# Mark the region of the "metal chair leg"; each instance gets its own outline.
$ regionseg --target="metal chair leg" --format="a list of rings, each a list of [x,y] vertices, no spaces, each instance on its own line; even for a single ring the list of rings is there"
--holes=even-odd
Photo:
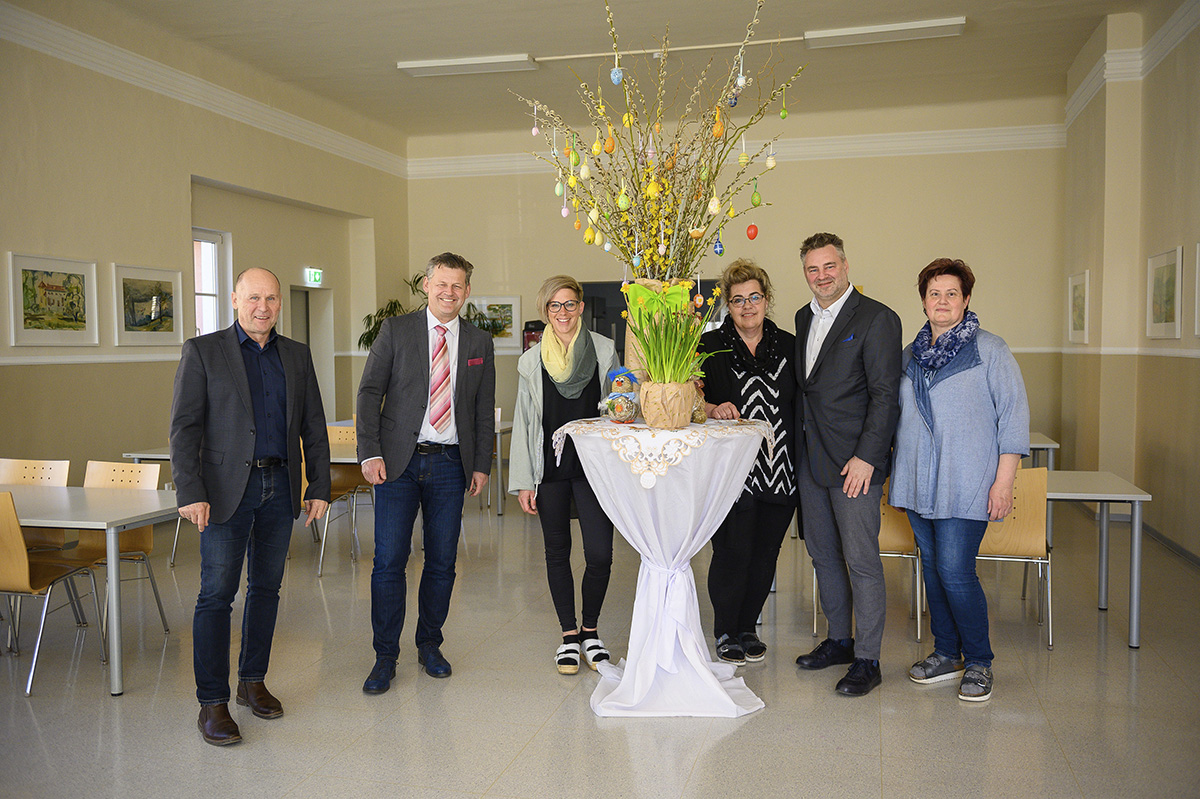
[[[321,545],[319,557],[317,576],[322,577],[323,565],[326,543],[328,539],[328,530],[331,513],[327,509],[322,532],[320,537],[321,539]],[[314,535],[316,526],[314,524]]]
[[[350,513],[352,536],[350,555],[352,561],[357,561],[357,552],[360,548],[357,530],[357,504],[358,490],[356,489],[350,496],[348,501],[350,504]]]
[[[1053,650],[1053,629],[1052,596],[1051,559],[1049,552],[1048,552],[1046,564],[1046,579],[1045,586],[1048,646],[1048,650]]]
[[[177,548],[180,534],[180,529],[182,518],[181,516],[177,521],[177,522],[169,565],[170,568],[174,568],[175,565]]]
[[[77,627],[88,627],[85,615],[83,615],[80,600],[72,580],[68,580],[64,584],[68,599],[68,603],[74,616]]]
[[[48,612],[53,588],[53,584],[47,587],[46,593],[43,599],[43,608],[40,619],[35,645],[33,652],[30,670],[25,691],[25,696],[30,696],[43,634],[46,617]]]
[[[164,608],[152,569],[148,555],[142,553],[139,559],[145,566],[147,571],[147,575],[151,584],[155,599],[157,604],[164,630],[164,634],[169,634],[169,627]]]
[[[107,650],[106,623],[102,620],[99,624],[99,630],[98,641],[101,652],[101,663],[108,663]],[[97,615],[97,619],[102,619],[101,605],[100,604],[94,570],[86,569],[91,583],[95,610]],[[68,583],[73,581],[73,577],[68,579]]]

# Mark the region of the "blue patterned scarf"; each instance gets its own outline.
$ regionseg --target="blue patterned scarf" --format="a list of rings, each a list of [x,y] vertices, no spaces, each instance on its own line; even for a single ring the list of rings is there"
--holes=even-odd
[[[930,324],[926,322],[915,338],[911,348],[912,356],[925,370],[937,371],[951,361],[963,347],[975,338],[980,326],[977,314],[968,310],[958,324],[938,337],[937,342],[933,342]]]

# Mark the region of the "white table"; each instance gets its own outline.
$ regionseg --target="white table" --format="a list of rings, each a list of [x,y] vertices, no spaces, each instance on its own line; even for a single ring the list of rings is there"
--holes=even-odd
[[[122,457],[133,460],[136,464],[145,461],[170,461],[169,447],[161,447],[136,450],[123,453]],[[330,442],[331,463],[344,464],[352,464],[357,463],[356,447],[350,444]]]
[[[735,665],[712,661],[701,625],[695,581],[689,561],[714,534],[736,500],[764,440],[772,445],[771,426],[759,421],[711,422],[677,431],[654,430],[643,425],[625,425],[598,419],[571,421],[552,436],[556,452],[561,453],[566,435],[571,435],[588,480],[600,504],[619,531],[641,555],[627,657],[617,664],[600,663],[601,679],[591,698],[591,708],[599,716],[740,716],[762,708],[764,703],[736,675]]]
[[[178,516],[174,491],[135,490],[115,488],[54,487],[35,485],[0,485],[0,492],[11,492],[21,526],[105,530],[107,549],[106,596],[108,612],[108,652],[110,664],[110,693],[115,696],[123,694],[122,629],[119,535],[123,530],[171,520]]]
[[[1128,502],[1131,507],[1131,526],[1129,594],[1129,648],[1140,647],[1140,602],[1142,561],[1143,503],[1152,500],[1151,495],[1110,472],[1068,471],[1049,471],[1047,475],[1047,500],[1095,502],[1099,505],[1098,575],[1098,605],[1100,610],[1108,609],[1109,528],[1109,505],[1113,502]]]
[[[1032,466],[1038,466],[1038,453],[1044,453],[1048,472],[1055,469],[1056,454],[1060,447],[1060,443],[1038,432],[1030,432],[1030,457]]]

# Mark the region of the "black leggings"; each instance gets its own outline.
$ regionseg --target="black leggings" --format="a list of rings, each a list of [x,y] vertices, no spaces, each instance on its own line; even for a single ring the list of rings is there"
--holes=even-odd
[[[577,628],[575,615],[574,584],[570,560],[571,546],[570,501],[573,494],[578,512],[586,564],[582,581],[582,627],[596,629],[610,577],[613,545],[613,525],[601,508],[587,480],[580,477],[541,483],[537,490],[537,508],[543,531],[549,587],[563,633]]]
[[[735,638],[742,633],[754,631],[757,619],[770,591],[783,538],[795,512],[795,506],[766,503],[748,495],[742,495],[712,538],[713,554],[708,576],[709,595],[714,609],[714,631],[717,638],[727,634]]]

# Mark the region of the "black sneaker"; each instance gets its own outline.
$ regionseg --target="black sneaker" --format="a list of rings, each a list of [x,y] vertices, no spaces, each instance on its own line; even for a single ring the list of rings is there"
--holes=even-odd
[[[840,694],[850,696],[862,696],[867,694],[875,687],[881,685],[881,671],[879,666],[871,660],[858,658],[854,660],[847,673],[837,684],[835,690]]]
[[[722,661],[740,666],[746,662],[746,654],[739,641],[726,634],[720,637],[717,641],[717,657]]]
[[[747,632],[739,635],[739,641],[742,647],[747,662],[759,662],[764,659],[767,647],[758,637],[755,632]]]

